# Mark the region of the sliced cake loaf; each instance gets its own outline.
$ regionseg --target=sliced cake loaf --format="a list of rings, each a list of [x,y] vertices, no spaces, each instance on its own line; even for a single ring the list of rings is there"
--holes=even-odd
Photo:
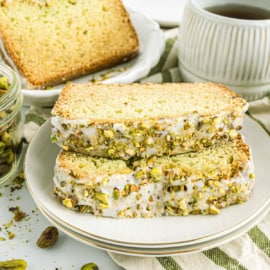
[[[90,212],[98,216],[121,217],[153,217],[166,215],[212,214],[218,214],[221,208],[246,201],[249,197],[254,184],[254,174],[250,149],[239,134],[234,140],[222,143],[218,146],[210,147],[201,151],[173,156],[153,157],[147,160],[143,159],[131,162],[101,158],[96,158],[68,151],[61,151],[56,160],[54,179],[55,193],[61,202],[68,208],[81,212]]]
[[[70,150],[94,156],[125,159],[136,158],[148,158],[154,155],[173,155],[203,149],[222,141],[235,138],[242,126],[243,117],[248,105],[241,97],[224,86],[212,83],[171,83],[169,84],[113,84],[109,85],[95,84],[68,84],[60,95],[52,111],[52,140],[66,150]]]
[[[138,52],[139,44],[137,35],[131,23],[129,16],[124,7],[121,0],[21,0],[12,1],[5,0],[0,0],[0,32],[3,43],[6,50],[11,59],[24,78],[29,82],[28,88],[31,87],[35,88],[54,84],[69,80],[76,77],[126,61],[132,57]]]

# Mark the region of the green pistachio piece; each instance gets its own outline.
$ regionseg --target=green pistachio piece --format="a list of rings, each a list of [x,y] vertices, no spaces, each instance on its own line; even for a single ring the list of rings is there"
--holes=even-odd
[[[0,155],[3,153],[6,145],[3,141],[0,141]]]
[[[226,117],[223,121],[226,126],[229,124],[229,121]]]
[[[122,195],[124,196],[128,196],[130,193],[130,184],[126,184],[124,187]]]
[[[184,191],[184,186],[182,185],[178,186],[173,186],[173,191],[175,192]]]
[[[101,181],[101,185],[104,186],[106,186],[108,183],[109,179],[106,177],[104,177]]]
[[[187,122],[183,125],[183,129],[186,130],[192,127],[192,123],[191,122]]]
[[[122,209],[121,211],[120,211],[117,213],[117,217],[123,217],[125,213],[124,212]]]
[[[11,144],[11,136],[8,132],[4,132],[1,137],[2,141],[3,142],[8,146],[12,145]]]
[[[155,180],[160,180],[161,174],[160,170],[159,169],[154,167],[151,171],[151,177]]]
[[[52,143],[56,143],[57,141],[57,139],[54,135],[52,138],[51,136],[51,141]]]
[[[156,124],[155,127],[157,131],[162,131],[163,128],[161,124]]]
[[[75,207],[77,203],[77,199],[76,196],[72,195],[70,195],[64,199],[62,203],[68,208],[73,208]]]
[[[109,204],[101,203],[99,203],[98,206],[100,209],[108,209],[109,208]]]
[[[139,170],[135,172],[135,178],[138,179],[143,177],[144,176],[144,172],[141,170]]]
[[[8,78],[3,76],[4,77],[0,77],[0,89],[4,90],[8,90],[10,86],[10,84]]]
[[[120,197],[120,192],[118,188],[114,188],[112,195],[113,199],[116,200]]]
[[[169,215],[174,215],[174,210],[171,206],[167,206],[167,208]]]
[[[16,259],[12,260],[4,261],[0,262],[0,269],[4,270],[6,269],[21,270],[25,270],[27,266],[27,262],[25,260],[21,259]]]
[[[45,248],[53,246],[56,242],[58,238],[58,233],[59,235],[57,228],[53,226],[48,226],[42,233],[37,241],[37,243],[38,247],[43,248]]]
[[[204,124],[209,124],[211,121],[211,119],[207,118],[203,118],[201,122]]]
[[[178,205],[179,209],[183,210],[181,211],[186,211],[187,209],[187,204],[185,199],[183,198],[178,201]]]
[[[220,212],[220,208],[219,210],[216,206],[212,205],[209,207],[209,213],[212,214],[219,214]]]
[[[5,111],[1,111],[0,114],[0,119],[2,119],[6,118],[7,114]],[[0,95],[1,97],[1,93]]]
[[[8,158],[7,161],[8,164],[12,164],[12,163],[15,159],[15,155],[10,149],[10,153]]]
[[[68,0],[69,3],[73,5],[75,5],[77,2],[77,0]]]
[[[106,138],[110,138],[110,139],[114,137],[114,134],[112,130],[104,130],[104,135]]]
[[[95,199],[99,201],[100,201],[99,207],[104,208],[108,208],[109,206],[109,204],[108,195],[104,193],[96,193],[95,195]]]
[[[99,270],[99,268],[95,263],[91,262],[92,263],[88,263],[82,266],[80,270]]]
[[[90,211],[90,207],[86,205],[83,205],[79,206],[79,212],[82,213],[86,213]]]
[[[219,117],[215,117],[213,120],[214,123],[216,124],[220,124],[222,121],[223,120]]]

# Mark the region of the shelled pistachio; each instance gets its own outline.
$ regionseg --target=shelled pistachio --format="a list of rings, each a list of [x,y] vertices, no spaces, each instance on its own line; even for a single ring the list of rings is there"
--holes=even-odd
[[[17,138],[16,126],[20,119],[19,120],[20,115],[10,121],[5,122],[5,118],[6,118],[12,113],[13,105],[4,110],[0,110],[0,122],[3,122],[4,124],[0,126],[0,178],[6,174],[11,170],[16,154],[21,151],[21,138]],[[10,88],[10,82],[8,78],[0,75],[0,98],[7,94]]]
[[[0,269],[6,270],[4,269],[6,269],[9,270],[7,269],[14,270],[25,270],[27,266],[27,262],[25,260],[21,259],[13,259],[15,260],[1,261],[0,264]]]
[[[91,262],[92,263],[88,263],[82,266],[81,269],[82,270],[98,270],[99,268],[98,267],[95,263]]]
[[[37,243],[38,247],[43,248],[45,248],[53,246],[56,242],[58,238],[58,231],[56,227],[52,226],[48,226],[42,233],[37,241]]]

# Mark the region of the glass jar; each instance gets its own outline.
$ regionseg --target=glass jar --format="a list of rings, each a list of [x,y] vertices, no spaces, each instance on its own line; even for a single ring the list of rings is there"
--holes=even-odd
[[[1,81],[0,88],[0,153],[0,186],[12,179],[18,173],[18,169],[22,155],[22,129],[21,110],[23,102],[23,99],[21,91],[21,85],[20,80],[16,73],[12,69],[5,65],[1,64],[0,67],[0,77]]]

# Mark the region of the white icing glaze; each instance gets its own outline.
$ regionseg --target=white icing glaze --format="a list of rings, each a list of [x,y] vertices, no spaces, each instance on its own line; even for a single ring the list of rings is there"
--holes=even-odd
[[[212,116],[211,131],[208,124],[201,124],[205,117],[199,116],[196,112],[188,116],[171,119],[147,120],[143,121],[143,123],[149,130],[155,128],[158,124],[163,128],[159,129],[155,129],[155,134],[151,135],[129,134],[131,127],[124,123],[114,123],[111,127],[114,134],[113,138],[106,138],[106,143],[99,143],[99,138],[105,139],[103,132],[106,128],[106,124],[95,124],[83,119],[70,120],[57,116],[52,117],[51,121],[52,127],[52,137],[57,144],[61,147],[66,146],[75,151],[96,156],[110,156],[108,151],[111,147],[118,148],[114,145],[119,145],[124,148],[112,157],[117,158],[128,159],[133,156],[137,156],[145,158],[154,155],[161,155],[165,154],[169,151],[171,155],[192,151],[194,151],[194,145],[205,140],[215,143],[220,140],[227,140],[236,136],[242,126],[243,116],[241,113],[237,116],[228,115],[224,113],[216,116]],[[172,149],[168,150],[166,145],[173,137],[180,137],[184,138],[182,142],[173,146]],[[139,128],[142,122],[137,121],[132,124],[132,128]],[[146,147],[138,148],[135,144],[135,142],[142,144]],[[190,126],[186,130],[184,126],[188,123]],[[75,141],[70,140],[70,138],[75,138]]]
[[[128,174],[119,174],[111,175],[105,185],[102,181],[105,176],[99,176],[94,179],[76,179],[68,174],[67,170],[60,167],[57,161],[55,168],[54,183],[56,188],[55,193],[64,199],[66,197],[75,195],[77,199],[77,205],[86,205],[91,207],[95,215],[99,215],[111,217],[153,217],[165,215],[177,215],[177,213],[170,211],[170,207],[180,208],[183,211],[178,215],[185,215],[195,210],[201,210],[201,213],[208,213],[210,203],[208,201],[215,196],[218,200],[220,197],[220,207],[222,208],[232,204],[237,203],[239,199],[244,202],[248,199],[253,188],[255,182],[250,175],[254,172],[253,162],[249,159],[243,171],[240,171],[238,176],[232,179],[220,179],[217,186],[214,185],[209,187],[206,183],[208,179],[199,179],[194,181],[194,177],[191,176],[184,179],[174,181],[171,186],[174,187],[181,185],[185,185],[185,190],[174,192],[168,190],[166,181],[164,176],[157,182],[147,183],[143,184],[141,180],[135,178],[136,171]],[[115,200],[112,195],[115,188],[120,191],[124,190],[127,184],[133,184],[140,187],[138,192],[132,192],[126,196],[121,196]],[[94,193],[99,193],[106,194],[108,199],[108,208],[104,209],[100,207],[99,201],[94,198]],[[92,196],[84,190],[95,190]],[[237,188],[237,192],[230,192],[232,186]],[[197,192],[196,204],[194,202],[194,190]],[[223,195],[227,195],[226,200]],[[139,198],[136,194],[140,194]],[[201,196],[198,195],[200,191]]]

